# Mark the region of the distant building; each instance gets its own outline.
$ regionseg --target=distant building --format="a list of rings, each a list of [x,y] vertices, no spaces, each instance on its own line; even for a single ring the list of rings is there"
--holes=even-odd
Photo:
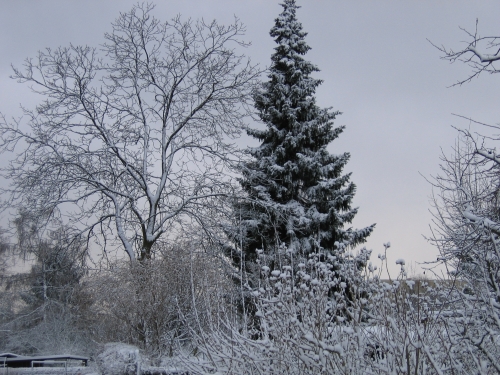
[[[59,355],[37,356],[23,356],[12,353],[0,353],[0,366],[13,368],[28,367],[42,367],[58,365],[62,365],[67,366],[70,362],[72,366],[87,366],[89,358],[75,355]]]

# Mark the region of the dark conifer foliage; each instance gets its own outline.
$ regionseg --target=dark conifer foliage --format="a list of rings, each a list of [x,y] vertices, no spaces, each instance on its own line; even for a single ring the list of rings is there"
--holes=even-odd
[[[304,256],[321,249],[333,254],[339,249],[363,243],[373,229],[374,225],[358,230],[344,227],[351,222],[358,211],[351,204],[356,188],[350,180],[350,174],[341,174],[350,156],[348,152],[334,156],[327,151],[327,146],[341,134],[345,127],[334,127],[333,121],[340,112],[318,107],[315,98],[315,90],[323,82],[311,76],[319,68],[303,58],[310,48],[305,41],[306,35],[296,17],[297,6],[295,0],[284,0],[283,11],[276,20],[270,34],[277,44],[273,55],[268,79],[255,96],[255,106],[266,129],[252,129],[247,132],[262,143],[257,147],[248,150],[252,159],[242,165],[240,183],[248,198],[236,204],[236,210],[245,232],[242,236],[244,262],[247,273],[254,274],[258,271],[255,263],[257,250],[262,249],[266,255],[273,256],[278,248],[284,245],[290,252]],[[232,255],[236,264],[241,265],[240,255],[236,252]]]

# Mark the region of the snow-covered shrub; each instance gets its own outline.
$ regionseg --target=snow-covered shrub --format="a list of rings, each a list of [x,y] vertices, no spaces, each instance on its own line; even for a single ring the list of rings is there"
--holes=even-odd
[[[406,276],[404,261],[400,260],[401,272],[395,280],[382,281],[369,260],[370,252],[363,249],[357,256],[346,254],[340,259],[313,253],[306,262],[294,263],[292,258],[283,254],[281,267],[274,270],[262,265],[261,284],[252,293],[260,322],[259,330],[248,330],[244,317],[239,320],[225,308],[218,307],[218,320],[210,320],[206,330],[193,330],[192,350],[179,357],[181,366],[194,374],[381,374],[407,374],[424,375],[453,373],[457,375],[476,374],[486,375],[498,373],[496,358],[500,358],[498,335],[493,323],[493,310],[469,290],[472,286],[465,281],[451,278],[444,280],[411,279]]]
[[[323,374],[354,372],[362,366],[364,351],[364,341],[360,327],[365,318],[369,292],[357,265],[366,263],[369,252],[362,250],[358,257],[346,256],[341,259],[327,254],[311,254],[306,262],[300,263],[295,267],[284,265],[280,269],[271,271],[264,268],[263,273],[262,286],[255,293],[261,324],[261,335],[264,340],[271,343],[275,355],[273,359],[273,368],[276,373]],[[277,369],[274,363],[280,364]]]
[[[440,278],[434,273],[434,279],[408,279],[404,267],[404,262],[400,262],[402,271],[396,280],[385,281],[375,278],[371,280],[372,290],[369,306],[369,323],[364,327],[366,340],[371,348],[372,361],[367,364],[366,373],[389,374],[441,374],[450,373],[459,375],[474,374],[488,375],[500,373],[497,362],[500,355],[498,320],[498,313],[494,311],[493,306],[473,292],[474,287],[466,278],[458,279],[453,273]]]
[[[114,269],[96,275],[94,281],[94,291],[96,299],[94,310],[99,319],[94,322],[96,340],[103,342],[118,341],[135,345],[152,357],[158,359],[174,355],[175,349],[189,342],[190,334],[188,327],[194,325],[193,316],[193,307],[195,303],[201,312],[213,311],[204,307],[207,300],[201,297],[210,295],[208,302],[214,302],[214,291],[220,292],[221,297],[232,284],[224,279],[223,274],[218,267],[218,260],[209,254],[193,250],[186,246],[179,245],[174,249],[163,249],[157,258],[131,265],[127,262],[116,264]],[[202,318],[203,322],[208,319]]]
[[[100,354],[97,356],[96,361],[99,369],[102,375],[135,375],[139,372],[137,370],[141,365],[141,356],[138,348],[134,346],[121,343],[108,343],[103,348]]]
[[[446,322],[443,318],[443,306],[440,301],[442,296],[441,289],[431,286],[427,280],[412,280],[407,278],[404,269],[404,265],[401,261],[402,271],[396,280],[384,281],[377,279],[371,281],[377,292],[372,294],[370,305],[370,316],[369,323],[364,327],[372,359],[369,368],[376,373],[383,374],[435,374],[448,366],[450,360],[449,353],[445,348],[442,335],[447,331]]]
[[[363,373],[364,362],[370,358],[366,353],[367,344],[363,332],[363,322],[366,318],[370,285],[361,273],[361,265],[365,265],[370,253],[363,249],[357,256],[347,255],[338,258],[325,254],[311,254],[305,262],[294,263],[291,253],[283,254],[281,267],[272,270],[262,265],[261,285],[252,292],[257,311],[256,315],[260,321],[259,328],[248,331],[245,322],[229,319],[225,311],[221,311],[221,318],[210,325],[208,331],[198,331],[194,336],[192,356],[182,358],[185,367],[195,374],[213,373],[236,374],[308,374]]]

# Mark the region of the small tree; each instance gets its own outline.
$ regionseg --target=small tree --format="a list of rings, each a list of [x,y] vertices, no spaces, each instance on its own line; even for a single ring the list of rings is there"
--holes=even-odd
[[[152,16],[153,5],[141,4],[119,15],[101,48],[73,46],[39,52],[37,58],[25,60],[24,69],[14,68],[14,78],[21,82],[30,84],[33,91],[43,96],[44,100],[35,110],[23,110],[27,122],[0,120],[1,152],[19,151],[2,174],[12,182],[11,188],[3,191],[10,194],[12,207],[22,206],[33,214],[62,212],[70,223],[78,226],[81,232],[93,236],[98,234],[104,246],[117,240],[131,261],[151,259],[153,246],[159,238],[175,231],[183,215],[194,216],[202,222],[202,206],[226,191],[223,174],[224,164],[231,159],[233,149],[227,141],[239,133],[257,72],[235,49],[246,45],[239,39],[245,29],[237,19],[231,26],[222,26],[214,22],[184,22],[178,17],[169,22],[162,23]]]
[[[69,229],[61,225],[50,231],[39,225],[43,218],[33,218],[22,212],[15,221],[18,238],[17,244],[13,248],[12,257],[19,256],[32,263],[29,272],[19,272],[6,276],[1,304],[8,309],[2,322],[3,335],[2,350],[26,353],[47,353],[56,350],[67,350],[71,348],[79,350],[90,350],[86,335],[87,311],[90,307],[88,291],[83,290],[82,280],[87,271],[85,241]]]
[[[243,264],[252,286],[256,285],[261,270],[256,268],[257,250],[262,248],[272,265],[282,244],[291,252],[306,257],[311,253],[322,250],[334,255],[347,247],[363,243],[373,229],[374,225],[358,230],[344,227],[352,221],[358,210],[351,207],[356,188],[350,180],[350,174],[342,174],[342,170],[349,159],[349,153],[331,156],[326,147],[341,134],[344,127],[333,127],[333,121],[340,112],[319,108],[316,104],[315,91],[322,81],[311,76],[319,68],[302,58],[310,48],[305,41],[306,35],[296,17],[297,6],[294,0],[284,0],[283,9],[270,32],[277,45],[271,59],[269,79],[255,95],[255,106],[266,129],[250,129],[247,133],[262,142],[259,146],[248,150],[251,159],[241,165],[241,185],[246,196],[235,205],[234,213],[244,232],[237,228],[233,237],[240,238],[242,249],[230,253],[238,269]]]

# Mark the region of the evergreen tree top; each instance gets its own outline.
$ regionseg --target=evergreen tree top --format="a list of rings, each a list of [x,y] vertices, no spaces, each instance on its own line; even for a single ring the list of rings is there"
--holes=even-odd
[[[349,152],[336,155],[328,153],[327,146],[342,133],[344,126],[334,127],[333,119],[340,113],[328,108],[321,108],[316,104],[315,90],[323,82],[310,76],[320,70],[304,57],[310,49],[305,40],[306,34],[296,16],[297,6],[295,0],[284,0],[282,13],[277,17],[270,33],[277,45],[271,57],[268,79],[255,96],[255,106],[266,129],[249,129],[247,133],[261,141],[260,146],[249,149],[250,159],[242,163],[240,183],[248,198],[236,205],[241,223],[245,228],[242,241],[245,254],[247,271],[257,277],[258,273],[255,263],[258,248],[270,255],[275,254],[281,244],[285,245],[290,251],[299,252],[304,256],[314,251],[326,251],[332,254],[345,248],[362,243],[373,230],[373,226],[360,229],[348,227],[358,210],[351,205],[357,187],[350,181],[350,173],[343,174],[343,169],[350,157]]]
[[[277,87],[278,90],[290,90],[292,103],[296,107],[295,99],[305,96],[310,96],[314,94],[316,87],[323,81],[309,77],[312,72],[320,70],[316,66],[306,60],[302,57],[311,49],[305,40],[307,33],[303,31],[302,24],[296,19],[296,10],[300,7],[296,5],[295,0],[286,0],[282,5],[284,9],[282,13],[276,18],[274,27],[270,30],[270,34],[274,39],[277,44],[275,48],[275,52],[271,57],[272,62],[269,76],[271,85],[283,86],[285,87]],[[294,91],[293,86],[297,86]]]
[[[275,19],[275,26],[271,29],[270,34],[275,40],[275,42],[280,46],[276,48],[277,50],[281,47],[289,47],[297,53],[304,55],[311,48],[306,44],[304,39],[307,33],[302,30],[302,24],[296,19],[296,10],[301,7],[296,5],[295,0],[286,0],[282,5],[284,9],[282,13]]]
[[[324,148],[339,135],[343,128],[332,129],[332,121],[339,112],[332,112],[330,108],[322,109],[317,106],[314,94],[321,81],[310,76],[312,72],[319,71],[317,67],[302,57],[311,49],[304,39],[307,33],[302,30],[302,24],[296,19],[296,11],[299,7],[294,0],[287,0],[282,4],[283,12],[275,19],[275,23],[269,34],[274,38],[277,45],[271,57],[271,64],[268,77],[269,81],[263,84],[261,90],[255,95],[255,105],[263,122],[267,124],[267,130],[250,129],[249,134],[262,141],[261,146],[250,152],[256,157],[276,155],[278,165],[296,158],[298,153],[304,153],[308,150],[317,151]]]

